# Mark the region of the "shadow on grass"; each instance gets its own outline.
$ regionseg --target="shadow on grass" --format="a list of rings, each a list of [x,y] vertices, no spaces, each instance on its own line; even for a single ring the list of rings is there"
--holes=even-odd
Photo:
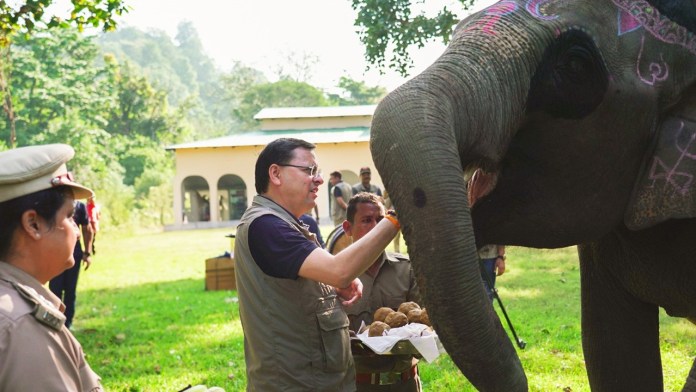
[[[195,278],[175,281],[152,283],[113,289],[85,290],[79,293],[74,333],[83,346],[91,366],[100,375],[107,390],[116,391],[177,391],[191,384],[203,384],[223,387],[228,391],[243,390],[245,383],[243,343],[243,335],[239,317],[236,291],[205,291],[203,281]]]

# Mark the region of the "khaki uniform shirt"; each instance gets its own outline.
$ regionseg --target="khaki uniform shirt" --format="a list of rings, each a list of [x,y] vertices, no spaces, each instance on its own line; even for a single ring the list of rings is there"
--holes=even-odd
[[[271,214],[281,218],[286,224],[302,233],[310,241],[316,241],[315,237],[284,209],[272,201],[261,196],[256,196],[250,208],[245,212],[238,227],[235,243],[236,278],[239,300],[240,317],[243,329],[248,391],[355,391],[355,367],[350,351],[348,320],[334,289],[322,283],[300,277],[296,280],[277,278],[267,275],[259,268],[250,251],[248,234],[251,223],[260,216]]]
[[[87,364],[80,344],[64,325],[65,318],[62,313],[64,306],[60,300],[31,276],[24,272],[0,260],[0,391],[25,391],[58,392],[73,391],[92,392],[103,391],[99,378]]]
[[[382,196],[382,191],[380,187],[374,184],[370,184],[370,186],[366,188],[362,183],[363,182],[360,182],[353,185],[352,188],[353,195],[354,195],[361,192],[366,192],[376,194],[380,196]]]
[[[374,312],[381,307],[389,307],[396,310],[403,302],[413,301],[422,304],[410,262],[407,256],[397,253],[385,252],[382,256],[382,263],[377,274],[373,277],[366,272],[359,276],[363,284],[363,295],[354,305],[345,308],[349,318],[351,329],[357,332],[362,322],[368,325],[373,321]],[[410,356],[398,355],[391,355],[359,356],[355,355],[354,359],[356,364],[356,371],[360,373],[403,372],[418,362]]]

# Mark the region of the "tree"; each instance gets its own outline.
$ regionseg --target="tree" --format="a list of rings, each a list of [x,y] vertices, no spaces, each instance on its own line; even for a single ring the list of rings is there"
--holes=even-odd
[[[98,50],[90,38],[82,35],[74,28],[68,29],[37,29],[32,36],[19,36],[12,45],[13,55],[12,78],[13,86],[12,105],[15,117],[16,130],[20,132],[14,139],[21,145],[25,145],[38,136],[49,131],[54,120],[71,118],[71,111],[79,111],[81,121],[89,127],[97,125],[91,120],[98,119],[105,97],[99,87],[100,69],[95,66]],[[0,131],[1,136],[7,140],[12,137]]]
[[[12,37],[20,33],[30,35],[35,28],[49,28],[54,27],[67,28],[75,25],[81,32],[86,26],[101,27],[106,31],[115,29],[117,24],[113,18],[128,11],[123,0],[71,0],[72,7],[66,17],[62,17],[45,12],[47,8],[54,3],[54,0],[31,0],[8,3],[4,0],[0,0],[0,99],[10,130],[10,147],[14,148],[16,139],[15,112],[13,105],[11,84],[8,76],[11,68],[10,44]]]
[[[71,0],[72,7],[64,17],[53,14],[46,13],[46,9],[53,4],[55,0],[28,0],[24,2],[12,2],[0,1],[0,46],[6,46],[13,34],[20,32],[29,33],[37,27],[42,28],[59,27],[64,28],[75,25],[81,32],[85,27],[101,27],[106,31],[115,29],[117,24],[114,18],[128,11],[123,0]]]
[[[436,39],[440,39],[446,44],[449,40],[452,29],[460,18],[445,6],[434,16],[427,16],[425,12],[416,10],[418,4],[423,4],[424,0],[351,0],[353,9],[359,12],[354,23],[359,29],[360,40],[365,46],[365,59],[380,70],[386,66],[397,71],[403,76],[407,76],[413,62],[409,54],[408,49],[413,46],[420,48],[424,46],[426,42]],[[473,5],[474,0],[458,0],[462,5],[462,12]],[[391,51],[392,57],[387,61],[387,56]]]
[[[275,65],[274,68],[274,72],[279,80],[292,80],[298,82],[304,82],[309,83],[315,71],[315,67],[319,61],[319,57],[315,55],[304,52],[300,53],[292,51],[285,54],[286,60]]]
[[[357,81],[347,77],[341,76],[339,82],[338,87],[346,93],[344,94],[328,94],[329,101],[333,104],[339,106],[375,104],[388,93],[384,87],[377,86],[369,87],[362,81]]]
[[[191,130],[192,134],[200,138],[216,137],[233,131],[238,125],[225,101],[226,93],[220,82],[223,73],[217,70],[212,59],[205,52],[195,29],[190,22],[179,23],[176,36],[174,40],[161,30],[149,30],[145,32],[135,28],[127,28],[103,34],[99,37],[98,41],[103,53],[112,55],[122,63],[128,62],[133,71],[147,78],[152,87],[166,92],[168,102],[172,109],[181,114]]]
[[[234,113],[238,120],[247,127],[247,130],[256,128],[259,124],[253,118],[260,110],[266,107],[293,107],[316,106],[327,106],[328,102],[321,90],[306,83],[289,80],[281,80],[277,82],[260,84],[252,86],[245,92],[239,105],[234,111]]]

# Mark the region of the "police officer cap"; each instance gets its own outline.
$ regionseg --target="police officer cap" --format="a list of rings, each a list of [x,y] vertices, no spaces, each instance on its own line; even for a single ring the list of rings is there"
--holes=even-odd
[[[63,185],[71,188],[76,199],[85,199],[94,195],[92,190],[74,182],[72,175],[67,169],[66,164],[75,154],[73,148],[64,144],[50,144],[25,147],[0,152],[0,202],[6,201],[43,190]]]

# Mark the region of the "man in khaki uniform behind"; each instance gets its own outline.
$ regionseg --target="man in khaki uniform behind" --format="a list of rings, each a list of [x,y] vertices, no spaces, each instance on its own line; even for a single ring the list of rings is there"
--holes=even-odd
[[[49,280],[74,264],[73,251],[78,233],[72,217],[74,210],[74,199],[92,196],[92,191],[72,181],[72,175],[67,171],[65,163],[75,154],[72,148],[62,144],[18,148],[0,153],[0,248],[0,391],[57,391],[74,391],[93,392],[102,391],[98,377],[87,364],[81,346],[65,325],[64,304],[44,286]]]
[[[350,307],[345,309],[350,321],[350,328],[357,333],[361,323],[368,325],[373,321],[374,312],[381,307],[388,307],[396,309],[404,302],[412,301],[422,303],[408,256],[384,251],[359,278],[363,284],[363,296]],[[356,384],[358,392],[378,392],[382,391],[415,392],[421,391],[421,384],[417,367],[418,359],[410,355],[380,355],[353,352],[356,369]],[[352,197],[348,204],[347,219],[343,224],[343,230],[353,241],[357,241],[373,229],[385,216],[385,209],[381,197],[371,193],[361,192]]]

